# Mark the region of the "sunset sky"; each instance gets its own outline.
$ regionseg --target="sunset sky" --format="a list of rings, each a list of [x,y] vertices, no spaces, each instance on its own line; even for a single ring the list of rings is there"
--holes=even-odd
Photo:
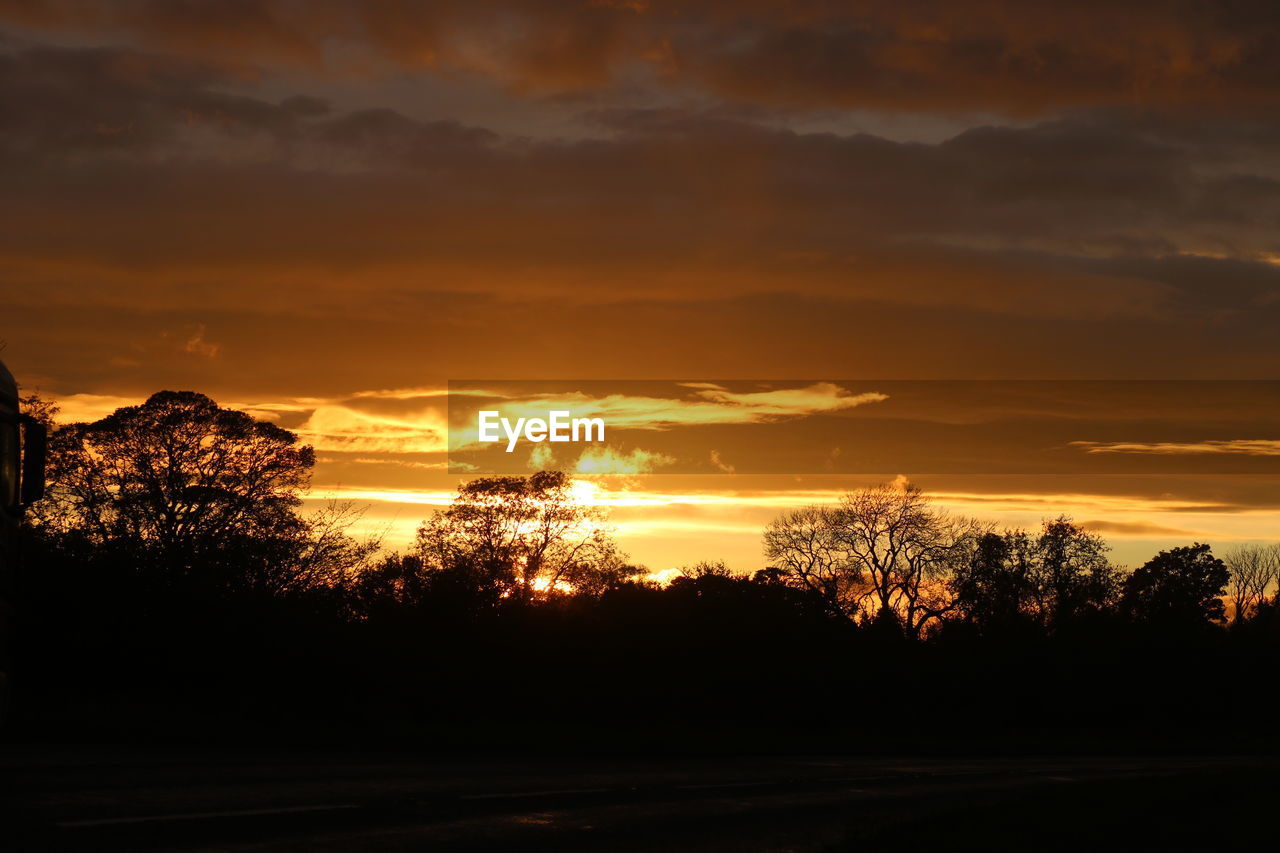
[[[466,380],[511,399],[531,394],[530,380],[569,383],[635,417],[663,393],[674,418],[619,447],[635,465],[613,470],[581,493],[612,507],[622,547],[653,570],[719,557],[744,570],[761,567],[759,528],[780,509],[900,475],[916,480],[949,507],[1003,524],[1031,525],[1064,511],[1107,536],[1130,566],[1170,544],[1280,539],[1280,407],[1274,385],[1227,383],[1280,377],[1280,21],[1271,3],[803,2],[613,0],[404,3],[387,0],[116,2],[0,0],[0,354],[25,388],[59,400],[66,420],[93,419],[163,388],[196,390],[296,430],[318,450],[313,492],[369,505],[366,523],[398,548],[466,475],[447,469],[448,382]],[[1082,403],[1059,380],[1194,380],[1137,399],[1118,381]],[[1022,380],[1016,405],[993,385],[901,380]],[[765,446],[813,453],[778,462]],[[851,441],[876,464],[849,464]]]

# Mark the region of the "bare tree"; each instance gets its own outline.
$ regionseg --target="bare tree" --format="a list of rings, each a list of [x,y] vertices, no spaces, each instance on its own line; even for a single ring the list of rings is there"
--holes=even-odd
[[[780,579],[791,586],[808,590],[816,594],[832,614],[851,617],[857,616],[859,599],[866,586],[858,566],[853,563],[852,555],[836,534],[838,511],[833,507],[808,506],[783,513],[767,525],[763,534],[764,556],[776,570]]]
[[[1234,602],[1233,625],[1245,621],[1257,613],[1259,606],[1264,603],[1272,586],[1280,580],[1280,545],[1268,545],[1246,544],[1234,547],[1225,554],[1224,561],[1231,574],[1229,592]]]
[[[348,501],[331,500],[309,517],[302,518],[286,548],[286,555],[275,564],[265,581],[265,589],[277,594],[320,588],[344,589],[365,571],[382,547],[382,534],[357,539],[349,532],[362,518],[367,510]]]
[[[908,636],[917,637],[954,607],[954,598],[947,582],[955,567],[967,559],[981,526],[937,509],[919,488],[909,484],[889,483],[848,493],[836,507],[812,507],[784,514],[767,527],[764,536],[765,552],[786,582],[818,592],[831,606],[852,620],[893,619]]]
[[[955,606],[947,581],[958,564],[966,559],[981,528],[970,520],[951,515],[934,507],[921,489],[908,483],[891,483],[848,493],[838,509],[836,534],[869,584],[858,603],[862,612],[880,619],[894,617],[909,637],[917,637],[934,621],[939,619]]]

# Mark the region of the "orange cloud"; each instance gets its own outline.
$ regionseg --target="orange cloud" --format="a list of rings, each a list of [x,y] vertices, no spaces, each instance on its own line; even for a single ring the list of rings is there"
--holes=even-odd
[[[673,462],[673,458],[667,455],[636,448],[628,452],[620,452],[610,448],[599,448],[589,447],[581,453],[572,464],[572,472],[586,476],[605,476],[634,475],[648,473]]]
[[[583,392],[522,395],[510,392],[463,389],[464,395],[479,396],[487,393],[501,398],[500,409],[509,418],[542,416],[550,410],[570,410],[575,418],[603,418],[610,429],[665,430],[680,426],[766,423],[841,411],[888,399],[887,395],[875,391],[855,392],[830,382],[818,382],[806,387],[762,390],[751,392],[732,392],[717,385],[706,383],[675,383],[692,389],[692,396],[682,398],[616,394],[595,397]],[[475,417],[459,418],[450,443],[456,448],[476,444]],[[477,403],[476,410],[491,404]]]
[[[1164,455],[1198,455],[1202,454],[1217,455],[1280,456],[1280,439],[1237,439],[1233,440],[1209,440],[1194,442],[1105,442],[1077,441],[1070,444],[1083,448],[1087,453],[1096,454],[1108,453]]]
[[[361,453],[425,454],[442,453],[447,450],[447,426],[443,414],[437,410],[425,410],[399,415],[374,413],[341,405],[329,404],[315,407],[305,421],[295,429],[300,437],[319,451]]]

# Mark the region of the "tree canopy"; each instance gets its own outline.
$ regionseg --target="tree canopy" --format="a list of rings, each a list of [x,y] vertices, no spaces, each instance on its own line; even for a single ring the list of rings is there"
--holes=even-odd
[[[1223,561],[1212,554],[1209,545],[1198,543],[1161,552],[1125,579],[1120,604],[1122,610],[1132,618],[1142,622],[1191,627],[1226,621],[1225,605],[1221,597],[1225,591],[1231,574]]]
[[[289,526],[314,464],[314,450],[300,445],[293,433],[239,411],[222,408],[205,395],[187,391],[161,391],[138,406],[125,407],[94,423],[71,425],[58,431],[52,449],[53,487],[37,519],[62,529],[74,529],[97,541],[123,538],[151,546],[170,564],[189,562],[225,542],[228,537],[265,535]]]
[[[575,494],[572,481],[564,472],[544,471],[527,476],[478,478],[461,486],[452,506],[429,519],[419,529],[414,552],[428,570],[468,575],[477,588],[489,591],[494,597],[526,602],[572,592],[594,595],[641,570],[628,564],[610,536],[602,510],[584,503]]]

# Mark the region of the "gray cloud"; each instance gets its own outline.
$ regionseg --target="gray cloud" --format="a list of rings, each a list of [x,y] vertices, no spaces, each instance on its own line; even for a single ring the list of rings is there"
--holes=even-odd
[[[1280,363],[1272,339],[1277,310],[1277,122],[1236,114],[1207,123],[1174,111],[1091,110],[1026,124],[981,126],[935,144],[789,130],[742,110],[597,109],[587,117],[599,135],[577,140],[531,139],[373,106],[350,111],[332,106],[323,89],[259,98],[242,68],[121,48],[11,47],[0,56],[0,172],[10,202],[0,216],[0,269],[18,330],[5,334],[34,361],[32,375],[74,377],[85,386],[172,384],[186,374],[203,382],[308,383],[306,365],[325,364],[325,380],[350,390],[460,375],[463,363],[501,375],[510,356],[480,346],[484,340],[529,341],[523,362],[531,373],[582,374],[576,358],[590,350],[596,375],[628,375],[638,362],[671,375],[937,374],[940,352],[957,375],[1271,375]],[[220,354],[186,373],[161,361],[162,339],[204,325]],[[374,361],[395,380],[362,376]],[[339,339],[361,354],[326,354]],[[617,328],[635,328],[620,352]]]
[[[1045,0],[989,0],[976,4],[874,0],[852,4],[807,0],[782,4],[765,0],[637,0],[576,3],[518,0],[479,4],[456,0],[419,4],[385,0],[321,0],[300,6],[291,0],[171,3],[131,0],[102,4],[73,0],[8,0],[0,5],[0,19],[27,32],[70,39],[93,37],[208,56],[232,56],[251,66],[299,68],[349,77],[423,68],[437,74],[479,73],[521,93],[572,93],[618,87],[637,66],[667,89],[705,91],[725,100],[793,108],[833,107],[956,112],[968,110],[1031,114],[1080,105],[1224,103],[1234,105],[1274,105],[1280,68],[1275,7],[1261,0],[1225,4],[1199,0],[1172,5],[1154,0],[1062,4]]]

